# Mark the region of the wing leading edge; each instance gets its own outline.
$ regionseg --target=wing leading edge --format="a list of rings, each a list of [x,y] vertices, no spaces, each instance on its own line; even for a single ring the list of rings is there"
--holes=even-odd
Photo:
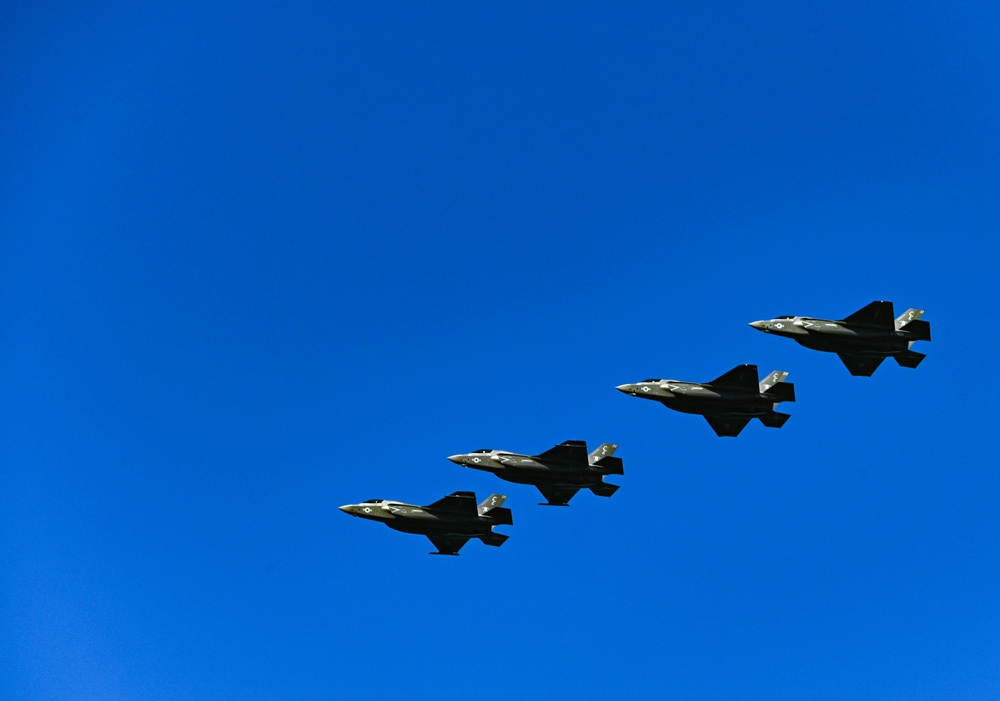
[[[756,365],[748,364],[744,364],[736,367],[719,377],[707,383],[705,383],[714,388],[726,388],[741,389],[755,392],[759,390],[758,375],[758,369]]]
[[[566,441],[540,454],[536,457],[543,460],[548,459],[563,462],[587,464],[589,459],[585,441]]]
[[[739,435],[742,430],[746,427],[750,420],[749,418],[738,418],[723,416],[713,416],[705,415],[704,417],[718,436],[734,437]]]

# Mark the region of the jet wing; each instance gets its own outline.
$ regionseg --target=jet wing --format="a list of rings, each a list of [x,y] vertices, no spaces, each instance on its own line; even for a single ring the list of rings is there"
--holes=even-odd
[[[543,460],[548,459],[564,462],[587,464],[589,463],[589,457],[586,446],[586,442],[582,441],[566,441],[554,447],[535,457]]]
[[[706,416],[704,417],[718,436],[736,437],[746,426],[750,420],[749,418],[740,418],[721,416]]]
[[[895,325],[893,303],[886,301],[875,301],[866,306],[843,319],[845,322],[879,326],[894,329]]]
[[[707,384],[714,388],[731,388],[745,390],[755,393],[759,392],[758,373],[757,365],[748,364],[738,366],[721,376],[705,384]]]
[[[475,517],[479,515],[475,494],[474,492],[456,492],[424,507],[433,510],[443,510],[462,513]]]
[[[544,487],[538,486],[539,490],[550,505],[568,505],[569,501],[580,489],[569,487],[565,488],[555,487]]]
[[[853,376],[871,376],[886,357],[861,355],[841,354],[837,354]]]
[[[438,551],[436,554],[451,555],[457,555],[459,550],[468,542],[469,537],[459,536],[450,537],[448,536],[427,536]]]

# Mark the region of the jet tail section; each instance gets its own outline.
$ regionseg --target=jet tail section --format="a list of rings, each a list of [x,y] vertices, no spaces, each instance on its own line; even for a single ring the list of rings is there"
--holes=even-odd
[[[778,412],[771,412],[771,413],[758,417],[764,426],[774,428],[779,428],[783,426],[786,421],[790,418],[790,415]]]
[[[619,457],[607,457],[601,459],[593,465],[594,467],[599,469],[602,474],[607,475],[624,475],[623,462]]]
[[[774,398],[775,403],[784,402],[795,402],[795,392],[793,383],[779,383],[767,390],[767,394]]]
[[[617,447],[617,444],[604,443],[589,455],[589,461],[590,465],[600,470],[602,474],[624,474],[622,459],[612,456]]]
[[[511,509],[503,507],[497,507],[490,510],[488,514],[494,521],[494,525],[513,525],[512,514]]]
[[[903,367],[916,368],[927,355],[917,352],[908,350],[893,356],[898,364]]]
[[[930,327],[930,323],[920,320],[908,322],[899,329],[910,333],[912,336],[911,342],[916,341],[931,341]]]
[[[480,537],[481,541],[486,545],[497,547],[501,546],[509,537],[509,536],[497,533],[490,533]]]
[[[601,482],[603,483],[589,487],[593,494],[598,496],[609,497],[613,495],[619,488],[620,486]]]
[[[479,504],[477,508],[478,513],[480,516],[485,515],[492,511],[497,509],[502,506],[506,499],[506,495],[498,494],[493,494],[480,504]]]
[[[785,371],[774,371],[759,382],[759,390],[762,394],[777,384],[785,381],[789,373]]]
[[[900,330],[908,324],[921,318],[925,311],[913,308],[910,308],[900,316],[896,318],[894,324],[896,330]]]
[[[612,456],[617,448],[617,444],[604,443],[588,455],[589,464],[594,465],[604,458]]]

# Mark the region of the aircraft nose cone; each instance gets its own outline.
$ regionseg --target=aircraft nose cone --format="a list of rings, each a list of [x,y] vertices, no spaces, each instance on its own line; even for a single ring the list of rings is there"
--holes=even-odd
[[[452,462],[459,465],[463,464],[462,457],[463,459],[463,455],[455,455],[447,457],[447,459]]]
[[[628,384],[623,384],[616,387],[617,390],[626,393],[630,393],[632,390],[632,385]]]
[[[758,330],[765,330],[766,326],[764,321],[756,321],[748,323],[750,326]]]
[[[352,505],[346,505],[338,507],[338,509],[345,513],[354,515],[353,514],[352,509]]]

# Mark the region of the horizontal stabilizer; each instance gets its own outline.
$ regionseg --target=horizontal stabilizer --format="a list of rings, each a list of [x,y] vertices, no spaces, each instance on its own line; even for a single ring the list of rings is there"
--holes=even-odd
[[[704,417],[718,436],[735,437],[746,427],[750,420],[749,418],[738,418],[726,416],[706,416]]]
[[[778,412],[771,412],[771,413],[758,417],[764,426],[772,428],[779,428],[783,426],[786,421],[790,418],[790,415]]]
[[[450,495],[443,498],[425,507],[434,510],[452,511],[462,513],[466,513],[474,516],[479,514],[477,506],[474,492],[455,492]]]
[[[534,457],[536,457],[544,462],[546,459],[561,462],[587,464],[588,458],[587,450],[585,441],[566,441]]]
[[[775,402],[795,402],[795,396],[794,383],[786,383],[782,382],[775,385],[768,390],[767,389],[767,394],[774,399]]]
[[[837,354],[853,376],[871,376],[885,358],[885,356],[876,356],[844,354]]]
[[[497,533],[492,533],[481,536],[481,541],[487,545],[497,547],[501,546],[509,537],[509,536]]]
[[[608,475],[615,474],[624,475],[623,462],[619,457],[607,457],[601,459],[592,466],[599,469],[602,474]]]
[[[906,323],[900,330],[908,332],[912,337],[908,340],[915,341],[931,341],[930,326],[928,321],[919,320]]]
[[[904,352],[893,356],[898,364],[903,367],[912,368],[916,368],[927,355],[913,351],[906,351]]]
[[[513,525],[511,509],[504,507],[497,507],[492,509],[488,512],[488,516],[494,520],[494,525]]]
[[[756,365],[750,364],[744,364],[736,367],[719,377],[707,383],[714,388],[723,388],[744,389],[748,388],[752,391],[756,391],[759,389],[758,378],[758,369]]]
[[[600,484],[591,486],[589,488],[595,495],[605,497],[611,497],[619,488],[620,486],[606,483],[602,483]]]
[[[889,328],[894,328],[894,316],[893,303],[888,301],[875,301],[842,320],[851,324],[856,324]]]

